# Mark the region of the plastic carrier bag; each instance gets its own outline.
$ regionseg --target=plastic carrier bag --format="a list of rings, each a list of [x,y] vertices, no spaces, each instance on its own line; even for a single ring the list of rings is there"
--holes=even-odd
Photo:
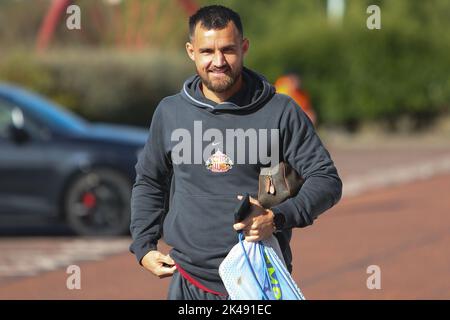
[[[246,242],[242,233],[238,233],[239,241],[231,250],[219,267],[219,274],[228,292],[230,299],[235,300],[305,300],[305,298],[287,270],[279,246],[278,241],[273,235],[269,239],[257,242]]]

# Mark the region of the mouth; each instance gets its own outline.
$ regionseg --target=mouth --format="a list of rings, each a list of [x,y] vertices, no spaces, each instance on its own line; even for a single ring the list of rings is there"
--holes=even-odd
[[[225,67],[224,68],[216,69],[209,70],[209,74],[210,73],[214,75],[226,75],[228,73],[229,69],[230,68]]]

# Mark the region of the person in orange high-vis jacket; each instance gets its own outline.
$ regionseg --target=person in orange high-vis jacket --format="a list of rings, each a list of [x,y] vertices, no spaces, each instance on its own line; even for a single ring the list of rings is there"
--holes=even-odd
[[[275,86],[277,93],[285,94],[291,97],[301,108],[307,115],[311,121],[315,126],[316,122],[316,115],[312,107],[309,96],[307,92],[301,89],[301,79],[295,74],[287,74],[279,77],[275,82]]]

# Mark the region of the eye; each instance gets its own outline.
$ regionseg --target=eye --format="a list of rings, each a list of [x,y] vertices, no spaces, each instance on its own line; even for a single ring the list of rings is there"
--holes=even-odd
[[[201,54],[211,54],[212,52],[212,50],[208,49],[201,49],[199,50]]]
[[[228,47],[230,48],[225,48],[223,49],[223,53],[229,53],[227,54],[233,53],[235,52],[235,48],[233,47]]]

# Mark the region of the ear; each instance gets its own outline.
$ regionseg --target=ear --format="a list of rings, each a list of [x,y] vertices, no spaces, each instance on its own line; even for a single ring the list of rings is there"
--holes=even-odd
[[[246,54],[249,48],[249,40],[246,38],[244,38],[242,44],[242,51],[244,55]]]
[[[193,44],[192,44],[189,42],[187,42],[185,46],[186,48],[187,53],[190,59],[194,61],[195,61],[195,57],[194,48]]]

